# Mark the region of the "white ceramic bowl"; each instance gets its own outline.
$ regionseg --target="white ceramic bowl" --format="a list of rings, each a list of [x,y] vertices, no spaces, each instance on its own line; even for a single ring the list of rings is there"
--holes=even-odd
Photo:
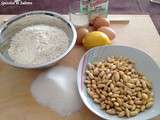
[[[81,59],[78,70],[78,89],[81,97],[85,105],[94,113],[100,117],[104,119],[111,120],[120,120],[124,119],[129,120],[147,120],[155,117],[159,115],[160,113],[160,70],[158,66],[150,56],[143,52],[137,49],[124,46],[103,46],[101,47],[97,47],[92,49],[85,53],[85,54]],[[145,111],[138,114],[137,116],[128,118],[120,118],[116,116],[110,115],[106,113],[102,110],[100,108],[97,104],[95,104],[91,98],[87,93],[86,88],[84,83],[85,75],[85,71],[87,63],[91,63],[95,61],[98,61],[102,59],[107,57],[108,56],[123,56],[129,58],[134,61],[136,62],[136,66],[137,70],[144,73],[146,77],[150,79],[152,81],[153,85],[153,90],[155,98],[154,104],[150,109],[146,110]]]
[[[76,41],[77,35],[76,31],[72,23],[67,20],[61,15],[57,13],[48,11],[31,11],[33,12],[29,12],[22,14],[18,15],[10,19],[0,27],[0,58],[6,63],[16,67],[25,68],[40,68],[49,66],[55,63],[60,60],[71,51],[71,50],[74,46]],[[63,30],[64,30],[69,38],[69,45],[65,52],[61,55],[55,59],[52,60],[42,64],[30,65],[19,64],[14,62],[10,57],[8,54],[8,49],[10,45],[11,38],[15,33],[28,26],[35,25],[37,24],[43,24],[51,26],[55,26]]]

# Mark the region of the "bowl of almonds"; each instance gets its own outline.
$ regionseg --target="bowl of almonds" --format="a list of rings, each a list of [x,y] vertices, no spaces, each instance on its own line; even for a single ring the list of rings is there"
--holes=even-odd
[[[144,52],[137,49],[125,46],[102,46],[91,49],[86,53],[84,55],[81,59],[78,70],[78,89],[81,97],[85,105],[94,113],[100,117],[104,119],[111,120],[119,120],[123,119],[132,120],[142,120],[140,119],[146,120],[154,118],[160,114],[160,110],[159,106],[160,102],[160,93],[159,95],[160,87],[160,70],[158,66],[151,57]]]

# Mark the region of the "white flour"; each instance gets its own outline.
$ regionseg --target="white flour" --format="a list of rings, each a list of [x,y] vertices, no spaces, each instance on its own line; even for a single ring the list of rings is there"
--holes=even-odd
[[[53,59],[59,57],[65,50],[68,46],[69,44],[68,37],[64,31],[56,27],[53,27],[41,24],[42,25],[35,25],[27,27],[23,29],[17,33],[11,38],[11,42],[10,47],[8,50],[8,53],[11,58],[17,63],[22,64],[42,64],[48,62]]]

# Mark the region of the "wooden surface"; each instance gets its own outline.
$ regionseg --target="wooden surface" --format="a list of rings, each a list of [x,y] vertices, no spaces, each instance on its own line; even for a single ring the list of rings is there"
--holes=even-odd
[[[150,0],[109,0],[109,13],[112,14],[149,14],[151,17],[156,27],[160,34],[160,4],[151,3]],[[34,10],[49,10],[61,13],[66,14],[69,12],[69,7],[70,3],[77,0],[21,0],[24,1],[32,2],[32,5],[3,5],[5,6],[0,5],[0,14],[18,14],[29,11]],[[0,0],[0,2],[3,1],[15,1],[13,0]]]
[[[95,115],[91,112],[84,106],[82,107],[80,111],[68,117],[63,118],[56,114],[55,112],[51,111],[47,108],[39,105],[34,99],[31,95],[30,90],[30,86],[32,82],[39,74],[43,72],[48,69],[38,70],[27,70],[15,68],[8,65],[7,65],[1,61],[0,62],[0,120],[100,120],[100,118]],[[145,15],[138,15],[134,16],[130,15],[117,15],[112,15],[108,17],[111,19],[124,18],[125,18],[130,20],[129,24],[112,24],[111,27],[117,32],[117,36],[115,40],[114,39],[113,44],[117,44],[130,46],[138,48],[146,52],[154,58],[159,65],[160,63],[160,57],[159,53],[160,49],[160,37],[153,24],[149,16]],[[86,51],[81,47],[76,46],[65,58],[58,63],[59,64],[67,65],[68,66],[72,66],[75,68],[77,68],[80,58],[83,54]],[[3,15],[5,16],[0,16],[0,20],[1,22],[5,19],[7,19],[12,16],[7,16]],[[160,120],[160,117],[158,117],[153,120]]]

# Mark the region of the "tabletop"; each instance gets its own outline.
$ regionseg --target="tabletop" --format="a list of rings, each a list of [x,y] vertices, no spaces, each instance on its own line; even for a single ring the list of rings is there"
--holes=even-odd
[[[38,104],[35,100],[31,95],[30,90],[30,86],[32,82],[38,75],[45,70],[30,70],[15,68],[0,61],[0,120],[56,120],[102,120],[94,114],[88,109],[83,105],[79,112],[77,112],[67,117],[62,117],[57,114],[49,109]],[[111,24],[111,27],[117,32],[116,37],[113,41],[113,45],[125,45],[137,48],[142,50],[152,56],[157,63],[160,64],[160,58],[159,54],[160,48],[160,37],[153,24],[152,21],[148,15],[109,15],[108,17],[111,19],[124,18],[129,20],[129,23],[120,24],[122,23]],[[77,69],[81,57],[85,51],[83,47],[75,46],[70,53],[61,60],[57,65],[64,65],[71,66]],[[7,19],[13,16],[7,15],[0,15],[0,23]],[[154,120],[160,120],[160,116],[153,119]]]
[[[152,19],[152,20],[158,31],[160,34],[160,4],[151,3],[150,0],[109,0],[109,13],[112,14],[149,14]],[[24,1],[31,2],[32,2],[32,5],[3,5],[1,4],[5,1],[15,1],[13,0],[0,0],[1,3],[0,8],[0,14],[17,14],[33,10],[49,10],[65,14],[69,12],[68,11],[69,4],[76,0],[26,0]],[[21,0],[23,1],[25,0]]]

